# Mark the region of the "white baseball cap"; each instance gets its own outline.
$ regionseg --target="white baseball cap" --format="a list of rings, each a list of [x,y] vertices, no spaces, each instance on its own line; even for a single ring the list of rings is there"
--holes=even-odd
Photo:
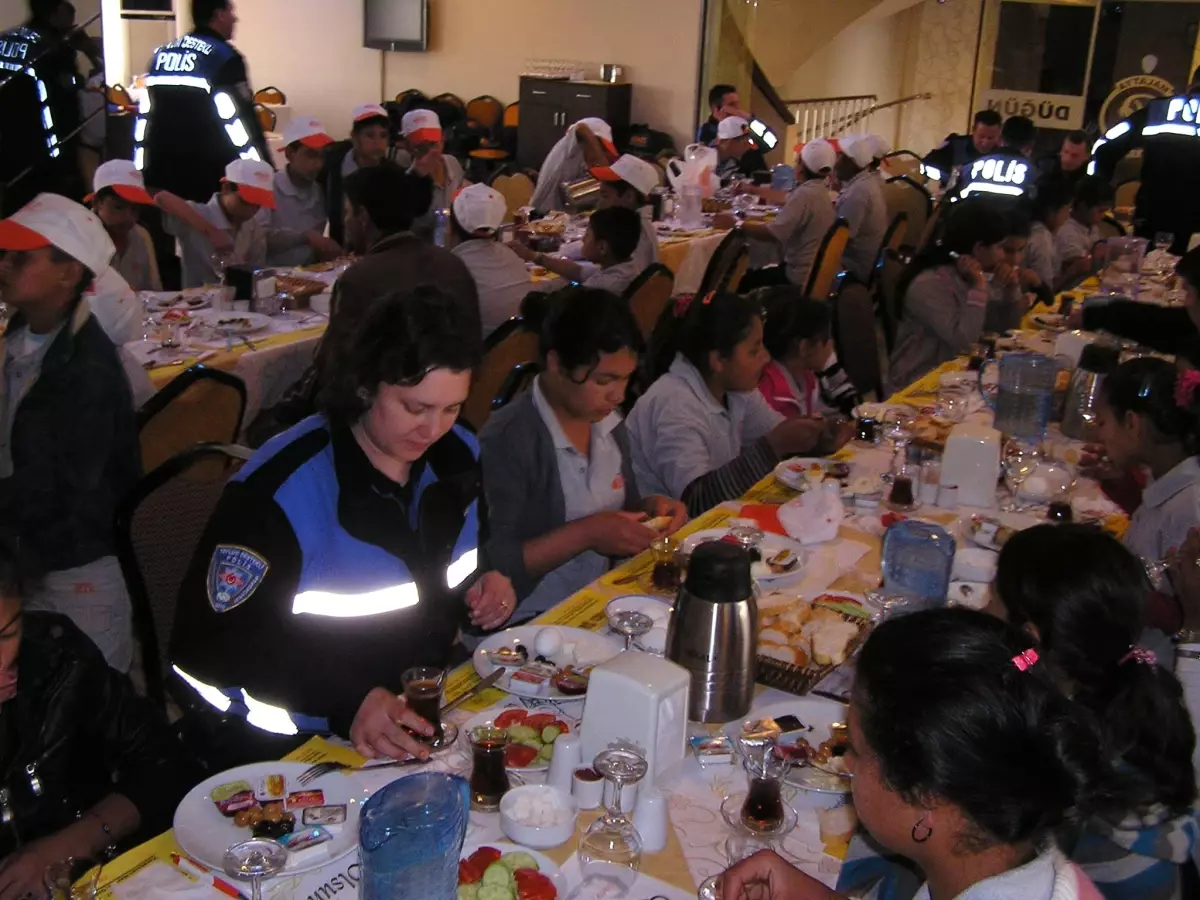
[[[154,201],[146,189],[143,176],[131,160],[111,160],[99,166],[94,174],[93,185],[93,193],[84,198],[85,202],[89,202],[103,189],[110,188],[121,197],[130,202],[154,206]]]
[[[0,222],[0,250],[13,251],[32,250],[53,246],[87,267],[96,276],[109,267],[116,249],[101,220],[81,204],[57,194],[42,193],[12,216]]]
[[[601,167],[594,167],[590,171],[593,176],[602,181],[613,182],[623,181],[633,187],[644,196],[648,196],[661,183],[655,166],[631,154],[625,154],[618,158],[611,166]]]
[[[819,174],[827,170],[832,169],[836,161],[836,151],[830,142],[822,138],[818,138],[805,143],[800,152],[800,157],[804,166],[812,172]]]
[[[581,120],[573,124],[569,130],[573,138],[577,126],[585,125],[601,142],[610,153],[617,154],[614,142],[612,128],[605,120],[594,117],[590,117]]]
[[[401,133],[405,138],[414,143],[430,143],[442,140],[442,127],[438,116],[434,111],[426,109],[416,109],[410,111],[403,116],[401,126]]]
[[[744,118],[736,116],[730,116],[720,121],[718,128],[718,140],[728,140],[748,136],[750,132],[749,122]]]
[[[333,143],[333,139],[328,133],[320,121],[314,118],[298,118],[292,120],[283,131],[283,143],[284,149],[298,142],[314,149],[321,149]]]
[[[236,185],[238,194],[247,202],[255,205],[272,209],[277,208],[274,193],[274,184],[275,170],[265,162],[238,158],[232,161],[226,166],[224,182]]]
[[[853,134],[839,139],[839,148],[841,152],[856,164],[860,168],[864,168],[874,161],[874,145],[867,135]]]
[[[503,196],[492,188],[482,184],[472,184],[459,191],[452,203],[453,215],[463,230],[472,235],[487,236],[495,233],[507,216],[507,202]]]
[[[892,151],[890,143],[882,136],[877,134],[872,133],[865,136],[872,151],[874,160],[880,160]]]
[[[378,104],[365,104],[357,106],[353,111],[352,122],[356,123],[370,119],[379,118],[390,119],[390,118],[385,108]]]

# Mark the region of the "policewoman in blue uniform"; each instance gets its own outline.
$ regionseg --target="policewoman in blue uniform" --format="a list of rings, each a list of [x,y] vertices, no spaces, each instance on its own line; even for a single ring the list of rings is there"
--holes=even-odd
[[[256,115],[245,60],[230,43],[237,20],[233,0],[191,0],[195,30],[156,49],[148,65],[146,80],[149,102],[140,109],[135,125],[134,163],[143,172],[147,184],[196,202],[207,202],[217,189],[228,163],[238,157],[274,163]]]
[[[482,344],[458,307],[437,288],[419,288],[414,293],[387,297],[373,307],[319,399],[322,411],[265,444],[227,485],[201,541],[181,591],[169,654],[184,704],[208,709],[210,737],[224,727],[261,759],[297,735],[332,733],[347,737],[367,757],[427,756],[429,751],[403,728],[431,735],[431,727],[407,708],[400,694],[402,672],[417,665],[447,666],[461,626],[491,631],[508,620],[517,603],[510,580],[484,567],[480,558],[481,480],[476,439],[456,424]]]
[[[1188,250],[1191,235],[1200,231],[1200,68],[1193,73],[1188,91],[1181,95],[1153,100],[1106,132],[1093,146],[1093,160],[1087,172],[1111,181],[1118,163],[1134,149],[1142,148],[1143,154],[1134,220],[1135,234],[1153,239],[1156,234],[1164,232],[1175,235],[1170,253],[1181,255]]]

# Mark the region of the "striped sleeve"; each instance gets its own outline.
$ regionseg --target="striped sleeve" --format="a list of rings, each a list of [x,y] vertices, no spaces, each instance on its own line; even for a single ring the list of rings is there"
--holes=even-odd
[[[856,388],[835,353],[827,368],[818,373],[821,399],[825,405],[838,410],[846,415],[851,415],[861,401]]]
[[[695,478],[684,490],[681,498],[688,508],[689,515],[695,517],[723,502],[740,497],[773,469],[779,459],[764,436],[743,449],[742,453],[723,466]]]

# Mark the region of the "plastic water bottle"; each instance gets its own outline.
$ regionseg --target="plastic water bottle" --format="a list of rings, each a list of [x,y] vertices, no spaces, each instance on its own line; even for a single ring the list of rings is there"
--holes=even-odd
[[[450,223],[450,210],[447,208],[440,208],[435,211],[434,242],[439,247],[446,247],[448,243]]]
[[[883,544],[883,590],[886,595],[916,598],[928,601],[930,607],[944,604],[948,593],[956,547],[956,541],[946,530],[935,524],[912,520],[903,520],[890,526],[885,534]],[[925,608],[926,604],[922,604],[908,609]]]

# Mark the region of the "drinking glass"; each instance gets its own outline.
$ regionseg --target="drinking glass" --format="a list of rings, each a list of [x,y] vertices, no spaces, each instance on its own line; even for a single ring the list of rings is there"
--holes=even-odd
[[[888,442],[890,452],[894,459],[901,454],[907,455],[907,447],[912,438],[915,420],[913,416],[899,409],[890,409],[885,412],[883,419],[883,436]],[[883,480],[889,483],[892,479],[892,472],[884,474]]]
[[[621,809],[621,795],[626,785],[638,783],[648,772],[647,760],[631,749],[615,748],[603,751],[596,756],[592,767],[611,784],[610,804],[605,811],[587,830],[580,840],[578,855],[581,872],[585,880],[592,877],[612,879],[628,891],[636,881],[641,861],[643,842],[634,825]]]
[[[226,268],[235,261],[232,252],[228,251],[213,251],[210,257],[210,262],[219,283],[224,284]]]
[[[470,800],[472,809],[487,812],[494,812],[498,810],[502,798],[510,786],[504,759],[505,750],[509,741],[507,731],[485,724],[474,729],[470,732],[472,755],[472,770],[470,778]]]
[[[783,797],[783,782],[791,767],[791,763],[776,752],[777,742],[774,735],[755,734],[742,736],[738,742],[743,768],[748,778],[749,786],[740,810],[739,821],[744,828],[756,834],[777,834],[784,830],[787,822],[787,812]]]
[[[891,475],[891,486],[886,505],[894,511],[905,512],[915,509],[919,504],[922,481],[922,468],[901,460],[898,465],[893,468]]]
[[[1034,469],[1041,456],[1039,448],[1035,445],[1017,440],[1010,440],[1004,449],[1003,467],[1006,485],[1010,493],[1010,498],[1001,505],[1000,510],[1006,512],[1020,512],[1025,506],[1017,499],[1021,486]]]
[[[610,627],[625,638],[625,650],[628,651],[633,649],[635,639],[644,635],[653,629],[655,623],[651,617],[637,610],[623,610],[614,613],[609,616]]]
[[[70,857],[46,867],[43,878],[50,900],[93,900],[96,896],[101,867],[96,860],[80,857]]]
[[[655,559],[655,563],[651,577],[652,589],[672,594],[676,593],[683,579],[683,570],[680,554],[681,547],[679,541],[670,536],[661,536],[653,541],[651,546]]]
[[[288,858],[287,850],[275,840],[257,838],[231,846],[226,852],[223,859],[223,870],[232,878],[251,881],[251,900],[262,900],[262,881],[264,877],[269,878],[281,872],[286,865]]]
[[[1168,253],[1175,240],[1175,236],[1173,233],[1165,232],[1156,232],[1154,239],[1154,248]]]
[[[436,746],[443,740],[444,734],[440,719],[441,698],[445,677],[445,671],[439,668],[429,667],[415,667],[404,672],[402,676],[404,695],[408,707],[434,726],[434,734],[430,737],[413,733],[414,737],[423,743]]]

